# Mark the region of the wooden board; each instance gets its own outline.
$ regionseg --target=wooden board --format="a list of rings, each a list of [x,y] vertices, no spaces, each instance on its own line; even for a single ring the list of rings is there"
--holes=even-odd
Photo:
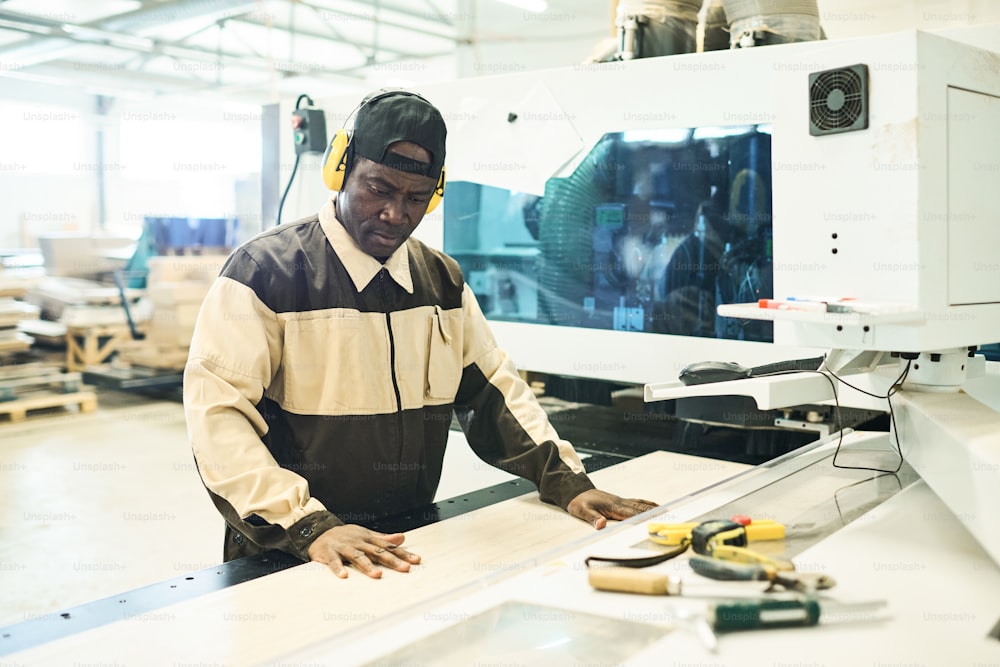
[[[26,393],[41,387],[65,394],[79,392],[82,381],[82,376],[79,372],[65,373],[58,369],[43,370],[42,366],[31,372],[20,372],[16,370],[17,366],[0,369],[0,403],[27,397]],[[32,363],[25,366],[34,366]]]
[[[13,299],[14,298],[0,298],[0,327],[15,327],[20,321],[38,318],[40,310],[37,306]]]
[[[517,574],[543,560],[551,550],[601,535],[590,526],[545,503],[533,493],[408,532],[405,545],[423,557],[422,563],[406,574],[386,570],[382,579],[373,580],[352,569],[349,578],[340,580],[319,564],[309,563],[129,619],[107,625],[5,657],[26,664],[57,664],[82,660],[143,664],[153,655],[162,664],[194,662],[243,665],[266,662],[327,637],[355,629],[392,624],[394,615],[410,605],[427,603],[450,591],[482,586],[495,577]],[[667,503],[748,469],[745,465],[665,452],[655,452],[594,473],[592,478],[599,488],[620,495]]]
[[[67,327],[62,323],[48,320],[33,319],[31,320],[23,320],[17,324],[18,331],[32,338],[39,344],[51,346],[64,346],[65,342]]]
[[[4,354],[24,351],[30,348],[34,341],[33,338],[25,334],[19,332],[14,335],[0,339],[0,354]]]
[[[171,370],[180,370],[184,368],[188,357],[188,348],[180,346],[162,346],[153,341],[134,341],[122,345],[119,351],[118,359],[121,363],[158,369]]]

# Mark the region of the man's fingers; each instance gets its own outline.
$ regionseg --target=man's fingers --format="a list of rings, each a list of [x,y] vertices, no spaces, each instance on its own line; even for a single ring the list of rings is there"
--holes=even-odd
[[[333,574],[340,578],[346,578],[348,574],[347,570],[344,566],[339,556],[334,552],[331,558],[326,563]]]
[[[400,561],[404,561],[409,564],[418,564],[421,560],[420,556],[410,552],[400,546],[405,541],[405,537],[401,532],[396,534],[380,535],[378,539],[371,541],[375,545]]]
[[[597,529],[603,529],[606,525],[606,518],[602,513],[589,506],[584,505],[573,509],[572,514],[578,518],[589,523]]]
[[[373,560],[366,552],[359,548],[348,547],[346,554],[343,554],[351,563],[365,574],[373,578],[380,578],[383,572],[374,564]]]
[[[395,533],[393,534],[385,534],[381,536],[389,543],[394,547],[400,546],[405,540],[405,535],[402,533]]]
[[[605,527],[608,519],[619,520],[627,519],[657,507],[656,503],[643,499],[623,498],[604,492],[595,489],[579,495],[570,502],[568,509],[572,515],[588,522],[596,528],[601,529]]]
[[[377,547],[373,545],[370,553],[370,557],[372,561],[401,572],[407,572],[410,568],[410,563],[403,559],[410,555],[406,551],[389,544],[390,545]]]
[[[625,499],[621,501],[613,504],[610,509],[611,518],[620,520],[629,518],[636,515],[657,507],[658,506],[650,501],[630,499]]]
[[[326,564],[333,573],[342,578],[348,576],[348,566],[353,566],[369,577],[380,578],[383,572],[380,566],[388,567],[401,572],[409,571],[411,565],[421,562],[420,557],[400,548],[406,537],[401,533],[385,534],[369,530],[358,525],[344,525],[329,529],[309,546],[308,553],[311,560]]]

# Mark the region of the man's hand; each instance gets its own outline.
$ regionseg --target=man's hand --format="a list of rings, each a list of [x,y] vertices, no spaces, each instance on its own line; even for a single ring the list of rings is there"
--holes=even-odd
[[[420,563],[420,556],[400,548],[405,539],[403,533],[385,534],[376,532],[357,525],[342,525],[330,529],[325,532],[310,545],[308,552],[310,560],[326,564],[335,575],[345,579],[348,575],[346,564],[352,564],[369,577],[378,578],[382,576],[380,565],[402,572],[409,571],[410,565]]]
[[[627,499],[596,489],[591,489],[578,495],[569,503],[567,510],[571,515],[586,521],[599,530],[605,527],[608,519],[623,520],[659,506],[652,501],[637,499]]]

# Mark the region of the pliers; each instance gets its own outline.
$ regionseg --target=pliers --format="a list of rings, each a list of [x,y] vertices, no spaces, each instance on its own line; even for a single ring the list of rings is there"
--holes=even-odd
[[[715,580],[736,581],[767,581],[771,584],[766,591],[771,591],[778,587],[791,591],[806,593],[832,588],[836,581],[828,575],[779,569],[767,564],[747,564],[699,555],[692,555],[689,560],[691,567],[696,573]]]

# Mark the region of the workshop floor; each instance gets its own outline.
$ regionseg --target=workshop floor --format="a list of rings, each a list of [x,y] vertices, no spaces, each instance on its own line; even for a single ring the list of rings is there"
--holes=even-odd
[[[0,577],[5,603],[0,611],[0,625],[8,625],[219,563],[221,524],[196,474],[188,445],[181,404],[170,401],[152,401],[115,392],[99,393],[98,411],[87,414],[66,413],[32,416],[22,423],[0,423]]]

